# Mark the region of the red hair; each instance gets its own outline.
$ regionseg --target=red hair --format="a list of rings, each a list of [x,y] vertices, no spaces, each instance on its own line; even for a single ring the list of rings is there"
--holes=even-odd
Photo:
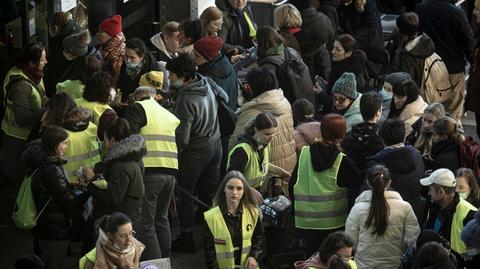
[[[346,133],[346,122],[344,117],[338,114],[332,114],[328,114],[323,117],[321,121],[321,125],[320,128],[323,142],[328,143],[336,143],[340,140],[344,138]]]

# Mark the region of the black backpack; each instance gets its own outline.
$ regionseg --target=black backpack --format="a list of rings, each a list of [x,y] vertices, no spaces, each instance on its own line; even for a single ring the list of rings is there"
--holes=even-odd
[[[313,83],[307,66],[303,61],[299,53],[295,50],[291,48],[286,48],[284,51],[285,59],[283,62],[274,58],[269,57],[264,59],[261,63],[263,64],[267,63],[276,66],[276,76],[280,87],[283,91],[285,96],[289,101],[291,103],[300,98],[305,98],[313,104],[315,104],[315,96],[313,90]]]

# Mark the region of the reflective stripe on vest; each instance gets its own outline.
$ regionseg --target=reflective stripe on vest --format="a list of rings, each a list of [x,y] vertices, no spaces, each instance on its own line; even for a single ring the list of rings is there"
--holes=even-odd
[[[214,241],[219,241],[223,244],[215,243],[215,248],[217,261],[221,269],[244,268],[245,263],[251,248],[251,241],[258,219],[258,209],[254,207],[253,216],[247,208],[243,207],[241,223],[242,235],[242,241],[241,260],[240,265],[235,265],[234,251],[239,249],[233,246],[233,244],[230,233],[223,217],[223,215],[219,207],[217,206],[204,213],[204,216],[208,226],[214,238]]]
[[[228,168],[230,164],[230,158],[234,151],[238,148],[242,148],[246,152],[247,156],[247,163],[245,166],[245,171],[241,171],[245,177],[250,187],[256,188],[261,187],[263,183],[268,172],[269,156],[269,145],[263,151],[263,161],[260,166],[259,159],[259,153],[253,149],[251,145],[247,143],[239,143],[233,147],[229,154],[227,165]]]
[[[351,259],[348,261],[348,265],[350,266],[350,269],[357,269],[357,266],[355,261]]]
[[[92,167],[101,160],[100,155],[100,147],[97,138],[97,126],[93,123],[89,123],[87,129],[79,132],[74,132],[67,129],[68,137],[68,145],[64,155],[64,157],[68,162],[64,166],[64,170],[70,183],[78,183],[78,178],[74,173],[82,167]]]
[[[30,108],[33,110],[39,110],[42,106],[43,102],[44,90],[43,81],[42,79],[36,88],[32,83],[33,83],[19,68],[13,67],[7,74],[4,81],[4,88],[3,88],[6,107],[5,108],[5,112],[1,128],[7,135],[21,139],[26,140],[34,126],[21,126],[16,122],[15,117],[14,109],[15,105],[10,99],[11,93],[7,93],[7,87],[10,86],[11,78],[16,76],[20,76],[27,80],[31,87],[31,91],[32,95],[30,101]]]
[[[143,107],[147,120],[147,124],[141,128],[140,133],[145,140],[147,150],[147,154],[143,159],[145,167],[158,167],[178,169],[177,151],[177,147],[175,139],[175,131],[180,122],[178,118],[160,105],[153,99],[142,100],[137,102]]]
[[[246,21],[249,28],[249,35],[252,39],[256,38],[256,30],[253,24],[246,11],[243,12],[243,13],[245,20]]]
[[[313,169],[310,152],[310,147],[306,146],[301,150],[298,166],[297,181],[294,187],[295,211],[295,223],[297,228],[325,230],[338,228],[344,226],[346,221],[348,208],[347,201],[347,189],[338,187],[337,182],[337,176],[344,153],[339,153],[332,167],[328,169],[318,172]]]
[[[99,126],[99,120],[102,114],[108,109],[112,109],[108,104],[104,104],[96,102],[91,102],[83,98],[78,98],[80,99],[75,99],[76,104],[81,107],[86,108],[92,111],[93,115],[92,122],[96,124],[95,125]]]
[[[477,211],[477,208],[476,208],[464,199],[460,198],[460,200],[456,207],[456,210],[453,216],[452,221],[450,239],[452,249],[456,251],[461,254],[466,252],[466,247],[464,243],[461,239],[461,232],[464,226],[463,222],[470,210]]]

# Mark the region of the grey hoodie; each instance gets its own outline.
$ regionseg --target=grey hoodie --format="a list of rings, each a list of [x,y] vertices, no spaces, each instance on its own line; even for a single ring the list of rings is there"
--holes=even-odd
[[[214,92],[221,98],[228,102],[228,96],[218,85],[197,73],[197,75],[190,84],[176,90],[176,99],[173,112],[180,121],[180,125],[176,128],[176,141],[179,154],[188,147],[189,150],[201,150],[205,148],[205,145],[217,142],[220,137],[220,132],[217,113],[218,113],[218,104]]]

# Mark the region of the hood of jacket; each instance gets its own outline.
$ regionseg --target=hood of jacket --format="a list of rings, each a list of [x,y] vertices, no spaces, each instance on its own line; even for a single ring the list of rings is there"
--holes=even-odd
[[[360,114],[361,116],[360,109],[360,101],[362,94],[359,93],[357,97],[352,103],[350,107],[349,106],[348,110],[342,115],[346,118],[353,115]]]
[[[162,52],[168,57],[171,58],[170,54],[166,48],[166,47],[162,38],[162,32],[159,32],[150,38],[150,42],[158,49]]]
[[[264,112],[269,112],[273,114],[278,117],[278,116],[292,114],[291,106],[287,99],[285,98],[281,89],[275,89],[264,92],[243,105],[236,111],[236,114],[239,115],[243,112],[249,110],[256,110]]]
[[[66,163],[66,161],[60,157],[46,151],[41,148],[41,139],[37,139],[28,144],[25,150],[22,154],[22,160],[28,169],[34,170],[40,166],[45,165],[53,164],[57,165],[61,165]]]
[[[193,96],[191,95],[200,96],[207,96],[209,89],[209,87],[213,91],[217,90],[216,94],[220,94],[222,98],[227,98],[223,100],[228,100],[228,96],[226,96],[225,92],[218,91],[217,89],[218,88],[211,85],[208,85],[208,83],[215,83],[213,82],[207,78],[197,73],[196,76],[189,85],[183,87],[177,90],[175,94],[178,100],[179,96],[186,95]]]
[[[88,109],[81,107],[76,107],[69,111],[66,115],[66,117],[64,121],[64,128],[71,131],[75,132],[79,132],[84,130],[87,129],[93,117],[93,113]]]
[[[413,147],[409,145],[408,146],[397,148],[386,148],[382,150],[375,155],[370,158],[376,162],[383,165],[387,166],[392,174],[404,174],[412,172],[416,167],[415,161],[412,157],[413,151],[417,150]]]
[[[141,135],[135,134],[119,141],[111,146],[106,153],[103,160],[95,165],[95,172],[100,173],[104,173],[113,162],[120,161],[135,161],[140,162],[145,155],[146,155],[147,151],[144,139]]]
[[[363,146],[366,146],[372,144],[377,144],[379,139],[379,137],[377,133],[378,129],[376,124],[365,122],[364,122],[352,126],[351,130],[352,136],[356,142],[357,143]]]
[[[332,167],[340,151],[337,146],[329,144],[319,142],[311,145],[310,148],[311,159],[314,170],[318,172],[328,169]]]
[[[404,49],[405,53],[412,55],[414,57],[423,59],[428,57],[432,55],[435,51],[435,46],[431,38],[429,37],[425,34],[421,34],[408,42],[405,46]]]
[[[216,77],[221,79],[225,79],[229,77],[235,71],[232,65],[226,56],[222,53],[219,56],[212,61],[204,64],[198,67],[198,72],[203,75],[206,76],[211,76]]]
[[[367,190],[363,192],[356,198],[355,203],[366,202],[370,203],[372,198],[372,192],[371,190]],[[386,201],[387,200],[398,200],[403,201],[402,197],[401,196],[398,192],[394,191],[385,191],[384,193]]]

